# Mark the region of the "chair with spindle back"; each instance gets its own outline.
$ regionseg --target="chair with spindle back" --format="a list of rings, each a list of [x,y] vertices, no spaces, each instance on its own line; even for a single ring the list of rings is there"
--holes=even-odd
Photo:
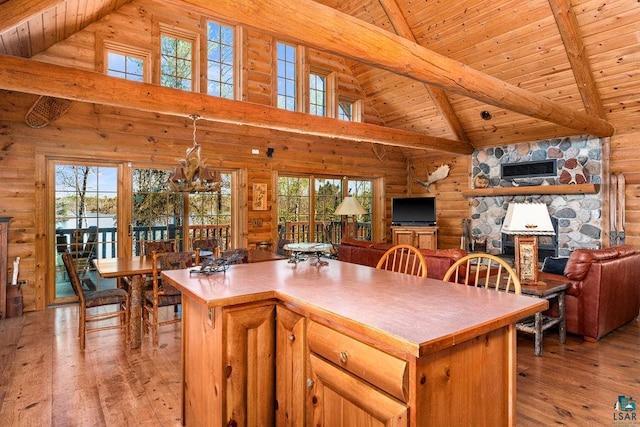
[[[484,253],[474,253],[461,258],[453,264],[445,274],[443,281],[457,283],[508,292],[512,291],[517,294],[521,294],[521,286],[520,281],[515,271],[502,259],[493,255]]]
[[[415,275],[423,277],[427,277],[427,263],[422,253],[418,249],[413,246],[405,244],[399,244],[389,249],[380,259],[376,267],[377,269],[381,269]]]

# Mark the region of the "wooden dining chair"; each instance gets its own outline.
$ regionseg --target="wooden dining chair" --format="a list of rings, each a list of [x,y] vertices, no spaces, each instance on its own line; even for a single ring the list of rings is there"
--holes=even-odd
[[[96,226],[91,226],[84,230],[76,229],[73,234],[73,239],[70,252],[76,264],[76,270],[78,271],[81,278],[85,277],[88,271],[90,271],[93,267],[92,261],[96,256],[96,248],[98,240],[98,231]],[[84,235],[88,236],[86,242],[84,240]]]
[[[193,250],[199,249],[214,252],[215,248],[219,248],[219,244],[217,239],[213,238],[208,238],[204,239],[197,239],[193,240],[192,245]]]
[[[157,240],[139,241],[139,254],[142,256],[151,255],[154,251],[157,253],[176,252],[176,242],[173,238],[168,240]]]
[[[423,254],[418,249],[413,246],[405,244],[400,244],[389,248],[378,262],[376,268],[424,277],[427,277],[427,264]]]
[[[480,287],[489,288],[500,291],[513,292],[517,294],[521,294],[521,286],[520,281],[515,271],[502,259],[494,255],[483,253],[473,253],[461,258],[450,267],[443,277],[443,281],[451,282]]]
[[[143,328],[145,336],[151,329],[153,346],[158,346],[158,328],[161,326],[180,322],[181,318],[180,313],[175,308],[181,304],[181,292],[171,285],[165,284],[160,280],[161,271],[168,270],[182,269],[197,265],[197,258],[193,252],[170,252],[158,253],[154,251],[152,254],[153,265],[152,280],[153,288],[144,290],[143,295]],[[159,308],[169,306],[174,306],[173,317],[164,320],[160,320]]]
[[[86,334],[90,332],[95,332],[110,329],[123,329],[125,333],[125,341],[129,341],[129,330],[130,300],[128,292],[122,289],[111,289],[84,291],[81,280],[77,270],[75,260],[69,250],[61,255],[75,294],[78,296],[80,304],[79,311],[79,333],[81,350],[85,351]],[[112,323],[87,329],[87,323],[106,321],[116,317],[120,318],[119,324],[113,325]],[[116,309],[105,311],[105,307],[116,305]]]

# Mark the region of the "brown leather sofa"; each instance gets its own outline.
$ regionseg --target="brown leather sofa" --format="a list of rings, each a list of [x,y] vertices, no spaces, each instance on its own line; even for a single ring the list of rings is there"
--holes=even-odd
[[[385,252],[394,245],[387,243],[377,243],[349,238],[344,238],[338,248],[338,260],[374,267]],[[442,279],[450,266],[457,260],[466,255],[466,251],[459,249],[440,249],[436,250],[422,249],[419,251],[424,255],[427,262],[427,276],[431,278]]]
[[[619,327],[635,319],[640,313],[640,253],[632,246],[621,245],[598,250],[586,249],[577,249],[571,253],[564,271],[564,276],[540,272],[539,280],[551,279],[568,281],[569,285],[566,292],[566,322],[567,332],[584,336],[584,340],[595,341]]]

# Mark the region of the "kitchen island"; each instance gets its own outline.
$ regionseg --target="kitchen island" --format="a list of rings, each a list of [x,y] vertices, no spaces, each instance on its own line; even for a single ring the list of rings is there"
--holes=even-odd
[[[163,279],[183,292],[183,421],[187,426],[304,425],[344,426],[363,425],[414,426],[464,425],[489,426],[513,425],[515,413],[516,322],[547,307],[547,301],[428,279],[333,260],[325,266],[277,261],[266,263],[235,265],[223,273],[201,275],[182,270],[162,272]]]

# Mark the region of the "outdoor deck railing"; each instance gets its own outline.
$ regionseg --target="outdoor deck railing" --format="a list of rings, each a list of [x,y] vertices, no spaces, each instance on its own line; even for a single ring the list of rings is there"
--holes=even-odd
[[[139,241],[176,239],[181,234],[179,226],[157,226],[153,227],[133,227],[132,231],[133,251],[134,255],[139,255]],[[213,238],[217,239],[221,249],[230,249],[232,237],[230,225],[194,225],[189,227],[188,236],[190,242],[197,239],[204,239]],[[310,223],[306,221],[291,222],[287,221],[278,223],[278,239],[293,242],[305,242],[310,241]],[[117,228],[99,228],[94,257],[101,258],[108,258],[116,255],[116,242]],[[342,240],[342,229],[340,221],[315,222],[315,241],[337,244]],[[75,228],[56,229],[56,251],[61,253],[74,244],[74,236],[77,232]],[[355,227],[355,238],[366,240],[371,240],[371,222],[356,222]],[[178,240],[178,250],[184,250],[182,240]],[[88,235],[88,229],[83,229],[85,242]]]

